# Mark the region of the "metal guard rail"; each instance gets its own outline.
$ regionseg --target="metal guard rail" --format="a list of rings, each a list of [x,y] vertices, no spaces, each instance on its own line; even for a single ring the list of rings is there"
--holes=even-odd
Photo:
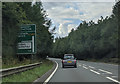
[[[39,65],[43,63],[41,61],[40,63],[36,63],[22,66],[16,67],[5,69],[0,70],[0,77],[3,77],[11,75],[17,73],[21,72],[32,69],[38,66],[41,66]]]

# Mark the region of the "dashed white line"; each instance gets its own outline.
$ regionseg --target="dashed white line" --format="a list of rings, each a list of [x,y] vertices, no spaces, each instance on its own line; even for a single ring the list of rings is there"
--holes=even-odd
[[[118,65],[113,64],[109,64],[109,65],[118,66]]]
[[[95,71],[91,69],[89,70],[97,74],[101,74],[100,73]]]
[[[105,77],[110,80],[111,80],[120,84],[120,82],[112,78],[108,77]]]
[[[110,77],[116,78],[119,76],[112,76]]]
[[[113,74],[111,72],[100,69],[99,68],[100,71],[105,72],[109,74]]]
[[[80,64],[79,66],[81,66]]]
[[[91,68],[95,68],[96,67],[88,66]]]
[[[84,64],[82,64],[85,66],[88,66]]]
[[[83,68],[88,69],[87,67],[83,66]]]

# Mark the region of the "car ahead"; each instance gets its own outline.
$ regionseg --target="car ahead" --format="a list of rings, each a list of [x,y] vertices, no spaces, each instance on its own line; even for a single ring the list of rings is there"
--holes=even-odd
[[[75,66],[73,67],[77,68],[77,61],[73,54],[65,54],[62,60],[62,67],[64,68],[66,66]]]

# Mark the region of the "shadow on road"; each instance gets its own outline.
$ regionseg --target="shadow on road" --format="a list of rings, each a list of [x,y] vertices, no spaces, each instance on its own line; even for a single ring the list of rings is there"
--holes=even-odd
[[[62,69],[66,69],[69,68],[67,69],[72,68],[76,68],[73,66],[66,66]],[[62,67],[61,66],[61,68],[62,68]]]

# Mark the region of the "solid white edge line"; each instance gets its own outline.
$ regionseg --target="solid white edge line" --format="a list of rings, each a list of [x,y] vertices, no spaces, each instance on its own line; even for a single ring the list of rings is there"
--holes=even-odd
[[[55,62],[57,65],[55,69],[52,73],[45,81],[43,84],[46,84],[52,77],[55,73],[58,68],[58,64],[55,60]]]
[[[83,68],[88,69],[87,67],[83,66]]]
[[[95,71],[91,69],[89,70],[97,74],[101,74],[100,73]]]
[[[111,80],[120,84],[120,82],[116,80],[109,77],[105,77],[110,80]]]
[[[113,74],[111,72],[100,69],[99,68],[100,71],[105,72],[109,74]]]

